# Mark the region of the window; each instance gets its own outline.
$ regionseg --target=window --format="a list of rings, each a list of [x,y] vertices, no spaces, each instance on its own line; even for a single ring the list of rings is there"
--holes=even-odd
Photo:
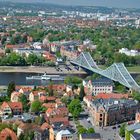
[[[102,118],[100,118],[100,121],[102,121]]]

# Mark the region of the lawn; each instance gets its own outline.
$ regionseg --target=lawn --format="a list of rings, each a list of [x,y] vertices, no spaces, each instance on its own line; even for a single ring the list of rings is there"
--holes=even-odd
[[[140,73],[140,66],[135,66],[131,67],[127,67],[128,71],[132,73]]]
[[[140,73],[140,66],[134,66],[130,67],[126,67],[129,72],[132,73]],[[107,67],[103,65],[99,65],[99,68],[104,69],[108,68]]]

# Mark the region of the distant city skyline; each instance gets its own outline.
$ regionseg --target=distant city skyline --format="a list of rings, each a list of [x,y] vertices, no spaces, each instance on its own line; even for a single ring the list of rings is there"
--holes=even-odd
[[[19,2],[43,2],[55,4],[66,5],[79,5],[94,6],[100,6],[111,7],[130,8],[140,8],[140,0],[0,0],[0,1],[4,1]]]

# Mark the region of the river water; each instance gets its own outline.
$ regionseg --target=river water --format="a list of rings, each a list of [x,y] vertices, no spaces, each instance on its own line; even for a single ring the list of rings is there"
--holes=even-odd
[[[35,86],[33,85],[39,86],[43,85],[43,86],[47,85],[50,81],[42,80],[26,80],[26,76],[35,76],[40,75],[42,74],[30,73],[20,73],[16,72],[18,73],[0,73],[0,86],[4,86],[8,85],[11,81],[14,81],[16,85],[26,85]],[[64,81],[52,81],[55,83],[64,83]],[[84,78],[87,76],[85,75],[75,75],[78,76],[82,78]],[[69,76],[71,76],[69,75],[63,75],[64,77]],[[74,75],[70,75],[72,76],[74,76]]]
[[[49,81],[43,80],[26,80],[26,76],[35,76],[40,75],[42,74],[30,73],[17,73],[19,72],[15,73],[4,73],[0,72],[0,86],[6,86],[10,83],[8,82],[14,81],[16,85],[24,85],[35,86],[33,85],[39,86],[43,85],[44,86],[46,85],[51,81],[47,80]],[[82,78],[84,78],[88,75],[75,75]],[[52,81],[55,83],[64,83],[64,81]],[[131,75],[135,78],[134,79],[136,78],[137,74],[136,74]],[[73,75],[63,75],[64,77],[69,76],[75,76]]]

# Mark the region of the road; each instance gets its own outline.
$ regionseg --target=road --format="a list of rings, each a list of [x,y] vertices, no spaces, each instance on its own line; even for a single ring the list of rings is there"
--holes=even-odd
[[[54,67],[47,67],[43,66],[45,67],[39,66],[28,66],[24,67],[26,66],[22,67],[8,66],[0,66],[0,72],[17,72],[32,73],[42,73],[47,72],[49,74],[74,74],[72,75],[77,74],[85,74],[87,73],[81,70],[80,71],[75,69],[73,69],[75,68],[71,66],[71,70],[67,71],[69,70],[65,69],[65,66],[60,66],[60,70],[59,71]]]

